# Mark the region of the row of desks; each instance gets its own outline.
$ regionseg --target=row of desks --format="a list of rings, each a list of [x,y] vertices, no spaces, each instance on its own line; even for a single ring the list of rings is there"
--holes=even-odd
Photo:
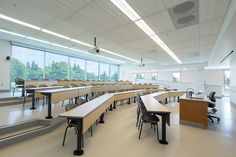
[[[46,118],[50,119],[53,118],[51,112],[52,104],[65,100],[78,97],[80,96],[84,96],[88,94],[94,93],[105,92],[113,92],[125,90],[146,89],[155,90],[159,89],[154,87],[159,87],[157,86],[143,86],[141,87],[133,85],[105,85],[103,86],[85,86],[69,88],[63,88],[63,86],[53,86],[47,87],[31,88],[27,88],[26,91],[33,94],[32,99],[32,105],[31,109],[36,109],[35,104],[35,99],[36,97],[40,97],[40,95],[43,95],[48,97],[48,115]]]
[[[142,94],[147,91],[143,89],[141,90],[137,90],[120,92],[116,93],[105,94],[86,103],[71,110],[66,112],[59,115],[60,117],[64,117],[78,121],[77,132],[77,147],[75,151],[74,150],[74,155],[82,155],[84,152],[81,146],[81,142],[82,134],[88,130],[96,120],[100,117],[100,123],[104,123],[104,113],[110,106],[110,110],[112,108],[112,104],[114,104],[114,108],[116,107],[115,106],[114,102],[117,101],[129,98],[129,99],[134,97],[138,94]],[[164,106],[160,103],[158,102],[169,97],[178,97],[183,95],[185,93],[182,91],[167,91],[165,92],[159,92],[142,96],[141,98],[148,112],[160,115],[162,118],[162,136],[160,140],[158,141],[162,144],[169,144],[166,140],[166,124],[170,125],[170,110]]]
[[[79,86],[83,86],[98,85],[105,85],[103,84],[110,85],[129,85],[133,83],[130,81],[71,81],[73,80],[65,81],[59,81],[53,80],[55,81],[45,80],[24,80],[23,83],[22,96],[25,96],[25,93],[27,86],[32,85],[38,87],[41,85],[52,86],[52,85],[55,86],[55,85],[60,86],[64,86],[71,85],[71,84]]]

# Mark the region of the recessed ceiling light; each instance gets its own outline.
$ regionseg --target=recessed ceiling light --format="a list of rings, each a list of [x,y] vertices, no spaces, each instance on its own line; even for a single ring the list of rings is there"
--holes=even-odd
[[[21,25],[35,29],[51,35],[55,36],[71,41],[85,46],[92,47],[93,47],[93,45],[80,41],[58,33],[45,29],[39,27],[22,21],[6,16],[2,14],[0,14],[0,18],[16,23]],[[14,35],[22,37],[36,41],[44,43],[47,43],[52,45],[61,47],[65,48],[65,46],[60,45],[50,42],[35,38],[31,37],[27,37],[24,35],[19,34],[12,32],[1,29],[0,30],[2,32],[3,32]],[[138,61],[131,58],[120,55],[114,52],[103,49],[103,51],[104,51],[110,54],[136,62],[138,62]],[[134,9],[132,12],[132,8],[124,8],[127,10],[127,9],[129,10],[131,9],[131,13],[134,18],[135,16],[135,20],[141,19],[140,18],[137,14],[136,15]],[[75,50],[84,53],[84,52],[88,54],[88,52],[83,51],[76,49],[73,50]],[[72,50],[73,48],[68,48]],[[109,57],[107,57],[105,58],[109,59]],[[128,2],[124,2],[122,3],[126,3]],[[105,57],[103,56],[102,56],[103,58]],[[117,60],[115,59],[114,59],[112,60]],[[122,61],[121,61],[119,62],[124,62]],[[111,57],[110,60],[112,59]],[[123,5],[122,7],[124,7]]]
[[[125,0],[111,0],[113,4],[117,6],[121,11],[133,21],[135,21],[141,19],[141,18],[133,9]]]
[[[0,32],[2,32],[13,35],[21,37],[27,37],[24,35],[20,34],[9,31],[1,29],[0,28]]]
[[[58,33],[45,29],[42,29],[41,31],[55,36],[68,40],[72,39],[71,38]]]
[[[6,16],[2,14],[0,14],[0,18],[13,22],[27,27],[38,30],[41,30],[41,28],[37,26],[24,22],[10,17]]]
[[[40,42],[49,44],[50,42],[43,40],[31,37],[25,37],[28,39]]]
[[[139,63],[140,62],[136,60],[122,55],[115,53],[111,51],[107,50],[101,48],[101,51],[114,55],[128,60],[132,60],[131,61]]]
[[[75,39],[71,39],[70,41],[80,44],[85,46],[92,47],[93,47],[93,45],[86,43],[80,41]]]
[[[178,57],[169,49],[159,37],[146,23],[135,11],[125,0],[111,0],[111,2],[115,5],[126,15],[141,29],[155,42],[163,49],[178,63],[182,63]]]
[[[155,35],[155,32],[147,25],[145,21],[141,19],[142,20],[135,21],[135,24],[141,29],[149,36]]]

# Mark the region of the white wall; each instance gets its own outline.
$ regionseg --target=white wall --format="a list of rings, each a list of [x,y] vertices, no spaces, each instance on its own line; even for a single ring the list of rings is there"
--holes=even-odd
[[[159,68],[153,67],[153,69],[151,69],[149,65],[149,67],[139,68],[137,66],[131,65],[130,66],[126,65],[122,65],[121,67],[121,71],[120,78],[124,80],[128,80],[133,81],[139,83],[147,83],[160,84],[161,87],[168,86],[172,88],[176,88],[178,89],[185,90],[188,88],[192,88],[196,91],[202,91],[206,93],[207,94],[212,91],[215,91],[217,96],[221,96],[223,95],[224,83],[224,70],[222,69],[218,69],[204,70],[204,65],[200,66],[201,65],[197,65],[195,70],[191,64],[191,69],[187,64],[184,69],[183,66],[173,66],[168,68],[168,66]],[[180,81],[181,82],[172,82],[172,73],[177,71],[181,72]],[[145,73],[145,79],[139,80],[135,80],[134,75],[136,73]],[[151,77],[153,72],[157,73],[157,80],[151,80]],[[185,70],[188,69],[189,67],[189,70]]]
[[[231,77],[230,81],[231,79],[230,95],[230,101],[234,104],[236,105],[236,55],[235,53],[231,60],[230,68],[231,72]]]
[[[172,73],[174,72],[170,71],[159,71],[157,74],[157,78],[158,80],[167,81],[172,81],[173,79]]]
[[[9,56],[11,57],[11,46],[9,42],[4,40],[0,40],[0,91],[3,90],[9,90],[10,88],[10,77],[11,71],[10,69],[11,65],[9,60],[6,60],[6,57]]]

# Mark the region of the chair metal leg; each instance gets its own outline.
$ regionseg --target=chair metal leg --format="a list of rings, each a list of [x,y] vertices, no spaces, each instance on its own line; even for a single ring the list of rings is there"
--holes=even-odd
[[[64,99],[62,102],[62,107],[64,104]]]
[[[142,121],[141,118],[140,118],[138,126],[138,131],[140,129],[141,121]]]
[[[157,123],[157,139],[159,142],[159,134],[158,125],[158,121]]]
[[[23,109],[25,106],[26,96],[25,98],[24,96],[23,105]]]
[[[155,133],[155,125],[153,125],[154,131]]]
[[[138,126],[139,118],[139,113],[137,116],[136,127]]]
[[[90,129],[90,133],[92,137],[93,135],[93,127],[91,125]]]
[[[141,123],[141,126],[139,134],[139,138],[140,140],[142,130],[143,124],[143,120]]]
[[[15,87],[13,90],[13,97],[15,92]]]
[[[208,118],[212,121],[210,122],[214,123],[214,121],[210,115],[208,115]]]
[[[67,132],[67,128],[68,130],[69,126],[67,126],[64,133],[63,143],[62,146],[64,146],[66,136]]]

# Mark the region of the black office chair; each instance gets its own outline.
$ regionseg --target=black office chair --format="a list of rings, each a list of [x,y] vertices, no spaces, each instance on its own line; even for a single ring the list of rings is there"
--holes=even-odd
[[[23,109],[25,107],[26,99],[29,98],[33,98],[33,93],[30,93],[26,91],[26,95],[23,100]],[[26,89],[29,88],[35,88],[38,86],[32,85],[26,85],[25,89],[26,87]]]
[[[220,119],[221,118],[211,115],[214,114],[217,112],[217,109],[215,108],[216,104],[215,105],[216,101],[215,96],[216,92],[210,92],[210,93],[208,97],[209,98],[211,102],[209,102],[208,107],[212,109],[208,112],[208,117],[211,121],[213,124],[214,122],[213,118],[216,118],[219,123]]]
[[[67,134],[67,130],[68,128],[72,128],[72,127],[76,129],[77,129],[77,121],[72,119],[67,119],[67,123],[68,125],[65,130],[63,140],[63,144],[62,144],[64,147],[66,135]],[[77,102],[77,104],[69,104],[65,106],[65,110],[67,111],[71,110],[80,105],[84,104],[86,101],[83,99],[79,99]],[[91,134],[92,137],[92,127],[90,128]]]
[[[23,91],[24,85],[24,79],[20,78],[16,78],[15,81],[15,85],[13,91],[13,96],[14,96],[16,88],[21,88]]]
[[[140,97],[140,95],[137,95],[137,100],[140,110],[140,120],[138,128],[140,129],[139,134],[139,138],[140,140],[143,124],[144,123],[150,123],[152,127],[153,126],[154,128],[154,132],[155,130],[155,125],[157,129],[157,138],[159,141],[159,137],[158,126],[159,118],[156,116],[148,112],[147,112],[146,108],[143,103]]]

